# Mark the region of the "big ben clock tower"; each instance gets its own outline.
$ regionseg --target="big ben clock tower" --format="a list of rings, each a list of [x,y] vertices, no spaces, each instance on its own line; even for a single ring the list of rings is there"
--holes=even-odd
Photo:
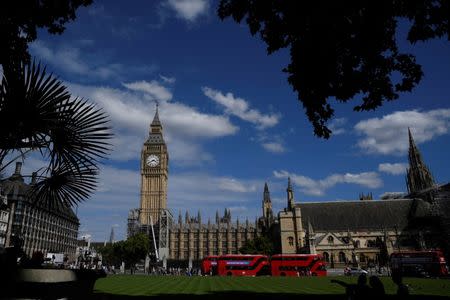
[[[148,138],[144,144],[141,153],[141,189],[140,212],[140,225],[158,224],[160,214],[162,209],[166,209],[167,205],[167,190],[168,168],[168,163],[169,157],[166,144],[163,137],[163,128],[159,118],[157,105],[155,115],[151,124]]]

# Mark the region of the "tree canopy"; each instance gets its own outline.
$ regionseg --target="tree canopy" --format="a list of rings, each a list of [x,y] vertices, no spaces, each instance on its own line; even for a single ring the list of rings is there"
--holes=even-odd
[[[416,61],[415,56],[409,53],[403,53],[399,50],[396,37],[399,21],[404,19],[408,25],[407,40],[413,44],[435,38],[449,37],[450,1],[444,0],[390,0],[372,1],[368,0],[356,1],[308,1],[286,0],[280,1],[258,0],[221,0],[218,9],[218,14],[221,19],[231,18],[239,23],[244,19],[253,35],[258,34],[266,44],[268,55],[287,47],[290,51],[290,63],[282,70],[288,74],[288,82],[296,93],[306,112],[307,117],[313,126],[315,135],[329,139],[331,132],[326,123],[334,116],[334,109],[330,101],[346,102],[360,96],[362,102],[353,107],[355,111],[374,110],[386,102],[398,99],[399,93],[412,91],[423,77],[422,67]]]
[[[93,0],[41,0],[37,1],[19,0],[5,0],[0,2],[0,63],[6,71],[14,65],[23,62],[27,63],[30,62],[30,55],[28,51],[28,44],[37,38],[37,29],[42,28],[46,28],[50,34],[61,34],[65,29],[65,24],[70,21],[76,18],[76,10],[81,6],[86,6],[91,4]]]
[[[99,251],[102,255],[103,262],[112,265],[119,265],[123,261],[126,265],[130,267],[146,257],[149,251],[150,247],[150,241],[147,235],[140,233],[131,237],[124,241],[120,241],[116,243],[107,245],[99,249]]]
[[[239,252],[243,254],[261,254],[272,255],[274,252],[274,247],[273,243],[271,239],[265,236],[259,236],[255,238],[256,239],[246,241],[243,246],[239,249]]]

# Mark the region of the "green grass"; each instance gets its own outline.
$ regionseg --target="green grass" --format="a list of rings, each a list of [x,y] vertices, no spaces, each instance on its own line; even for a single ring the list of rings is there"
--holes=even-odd
[[[103,299],[130,298],[144,298],[155,295],[159,298],[172,298],[189,299],[188,295],[196,295],[195,298],[236,300],[241,298],[244,294],[246,299],[275,299],[279,298],[288,299],[298,299],[299,294],[311,297],[328,299],[345,293],[344,288],[329,281],[334,277],[307,277],[300,278],[278,277],[209,277],[159,276],[131,275],[114,275],[97,281],[95,287],[95,294]],[[431,279],[405,278],[404,282],[409,285],[412,294],[417,296],[413,298],[432,298],[450,297],[450,280],[444,279]],[[396,287],[389,278],[382,278],[387,294],[395,295]],[[356,284],[356,277],[335,277],[337,279]]]

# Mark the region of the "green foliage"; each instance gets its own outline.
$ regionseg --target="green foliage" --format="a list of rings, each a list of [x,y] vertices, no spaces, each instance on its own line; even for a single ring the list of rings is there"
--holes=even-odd
[[[249,240],[245,242],[243,246],[239,249],[239,252],[243,254],[263,254],[270,255],[274,254],[274,246],[273,241],[269,238],[265,236],[259,236],[252,240]]]
[[[401,52],[396,44],[397,26],[400,19],[409,29],[407,39],[411,44],[435,38],[450,37],[449,23],[450,0],[415,0],[351,1],[305,1],[291,0],[275,1],[253,0],[220,0],[218,14],[221,19],[230,18],[239,23],[245,19],[252,35],[258,34],[266,44],[269,55],[281,49],[289,48],[291,59],[289,65],[282,70],[288,74],[288,80],[303,106],[317,136],[329,139],[331,132],[326,123],[335,115],[330,101],[346,102],[356,97],[362,97],[362,102],[353,109],[357,111],[374,110],[386,102],[397,99],[400,92],[412,91],[423,77],[421,66],[417,63],[414,55]]]
[[[117,266],[121,264],[121,262],[125,262],[126,266],[129,267],[135,264],[141,260],[145,258],[149,251],[150,247],[150,241],[147,235],[141,233],[135,235],[131,237],[125,241],[120,241],[113,244],[108,244],[98,250],[102,255],[103,263]]]

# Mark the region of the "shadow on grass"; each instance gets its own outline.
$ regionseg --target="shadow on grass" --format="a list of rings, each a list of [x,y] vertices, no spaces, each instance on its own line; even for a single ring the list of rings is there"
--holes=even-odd
[[[147,299],[178,300],[196,299],[203,300],[211,299],[218,300],[237,300],[241,299],[250,300],[268,300],[281,299],[285,300],[314,299],[321,299],[325,300],[334,299],[347,299],[346,294],[322,294],[318,295],[312,294],[275,293],[259,293],[236,291],[230,291],[226,292],[215,292],[207,294],[159,294],[144,296],[121,295],[104,293],[94,293],[92,299],[110,300],[109,299],[115,300],[118,299],[141,300]],[[423,295],[413,295],[406,298],[413,300],[426,299],[437,300],[450,299],[450,297]],[[368,297],[364,297],[364,300],[369,299],[406,299],[404,298],[400,298],[395,295],[387,295],[382,298]]]

